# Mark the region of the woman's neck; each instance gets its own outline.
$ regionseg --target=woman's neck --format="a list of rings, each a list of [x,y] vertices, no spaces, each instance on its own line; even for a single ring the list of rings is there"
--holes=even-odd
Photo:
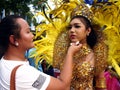
[[[4,57],[4,59],[9,60],[22,61],[26,61],[25,54],[26,53],[22,51],[17,49],[11,48],[13,49],[9,49],[5,52]]]

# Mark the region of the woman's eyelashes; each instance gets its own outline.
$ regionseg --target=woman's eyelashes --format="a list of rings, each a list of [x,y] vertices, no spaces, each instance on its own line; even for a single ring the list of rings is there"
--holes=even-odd
[[[28,33],[31,33],[31,28],[29,28],[25,31]]]
[[[82,26],[78,25],[74,25],[72,26],[68,26],[67,28],[68,30],[72,29],[72,27],[76,28],[80,28]]]
[[[67,30],[70,30],[72,27],[73,26],[67,26]]]
[[[80,26],[78,25],[73,26],[76,28],[80,28]]]

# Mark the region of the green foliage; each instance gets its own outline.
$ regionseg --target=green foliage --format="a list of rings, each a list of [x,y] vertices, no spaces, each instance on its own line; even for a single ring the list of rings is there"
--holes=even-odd
[[[43,6],[47,3],[48,0],[33,0],[32,4],[33,4],[35,10],[41,10]]]
[[[18,14],[25,15],[28,11],[29,13],[30,8],[29,10],[28,4],[30,4],[30,0],[0,0],[0,13],[4,8],[6,12],[6,15],[9,15],[10,13],[11,12],[15,12],[13,13]]]
[[[36,27],[37,23],[35,19],[32,19],[33,15],[34,16],[32,12],[30,10],[29,5],[32,4],[34,9],[36,10],[34,11],[41,11],[44,6],[45,9],[46,5],[44,4],[46,4],[48,0],[0,0],[0,14],[2,18],[2,11],[5,10],[5,15],[10,15],[11,12],[15,13],[13,14],[18,14],[25,18],[28,22],[30,24],[32,21]]]
[[[43,5],[43,3],[46,3],[48,1],[46,0],[0,0],[0,11],[1,13],[4,8],[6,12],[6,15],[9,15],[11,13],[9,12],[14,12],[15,14],[19,14],[23,16],[24,16],[30,12],[30,9],[28,5],[33,4],[33,6],[36,10],[40,10],[41,9],[41,5]],[[41,3],[42,1],[42,4],[40,4],[38,3]]]
[[[32,22],[34,22],[35,25],[37,25],[36,21],[31,19],[33,18],[32,17],[34,16],[32,12],[30,10],[29,5],[32,4],[34,9],[37,11],[38,10],[42,10],[42,7],[45,6],[45,2],[46,4],[48,0],[0,0],[0,14],[2,17],[2,12],[4,8],[5,10],[5,15],[10,15],[11,12],[15,13],[13,14],[18,14],[25,18],[29,23],[30,24]]]

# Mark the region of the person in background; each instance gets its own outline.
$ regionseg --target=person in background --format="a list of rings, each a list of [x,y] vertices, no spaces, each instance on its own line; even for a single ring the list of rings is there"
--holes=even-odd
[[[83,44],[78,44],[72,43],[72,45],[70,46],[66,55],[64,64],[63,69],[60,75],[59,79],[48,75],[41,72],[34,68],[35,67],[30,66],[28,60],[26,60],[25,56],[25,52],[31,48],[35,47],[34,46],[33,39],[34,35],[30,32],[30,27],[26,21],[22,18],[19,16],[13,15],[9,15],[11,16],[7,16],[1,20],[0,25],[0,46],[2,50],[1,51],[1,55],[2,57],[0,61],[0,89],[3,90],[10,90],[10,81],[11,73],[14,68],[19,65],[22,65],[17,69],[16,74],[16,76],[15,81],[16,79],[15,85],[16,90],[66,90],[70,84],[72,76],[72,67],[73,57],[76,52],[79,51],[82,45]]]
[[[34,57],[30,57],[31,53],[31,52],[35,52],[37,50],[34,48],[30,48],[32,49],[27,50],[25,54],[25,56],[29,62],[30,65],[34,67],[37,65],[35,65],[35,61]]]
[[[40,61],[39,60],[38,65],[36,65],[35,60],[35,58],[34,57],[30,57],[35,53],[36,53],[36,48],[32,48],[28,50],[27,50],[25,54],[25,56],[29,62],[30,65],[36,68],[40,71],[43,72],[42,66]]]
[[[54,71],[53,66],[47,63],[46,60],[43,60],[41,64],[44,74],[45,73],[52,76],[56,76],[54,74]]]

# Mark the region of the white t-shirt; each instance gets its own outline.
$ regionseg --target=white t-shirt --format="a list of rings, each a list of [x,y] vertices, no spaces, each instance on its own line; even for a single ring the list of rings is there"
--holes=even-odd
[[[35,67],[30,66],[28,61],[18,61],[6,60],[2,58],[0,61],[0,90],[10,90],[10,76],[12,71],[15,66],[22,64],[23,65],[19,67],[16,72],[16,90],[45,90],[50,82],[50,76],[43,73],[34,68]]]

